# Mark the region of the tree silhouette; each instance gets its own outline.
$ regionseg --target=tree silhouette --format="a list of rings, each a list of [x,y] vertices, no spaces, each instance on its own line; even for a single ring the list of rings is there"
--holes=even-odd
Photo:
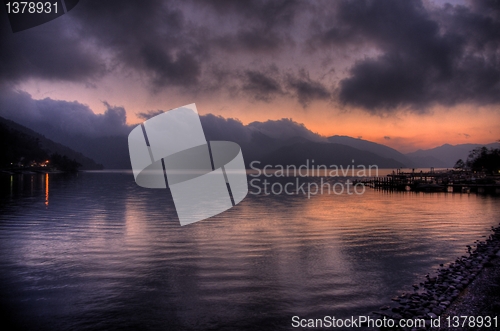
[[[500,149],[489,149],[483,146],[484,147],[478,147],[472,150],[469,154],[466,164],[469,169],[476,171],[483,171],[493,173],[499,173],[500,169]]]
[[[455,163],[454,168],[455,169],[457,169],[462,170],[466,168],[466,166],[465,162],[461,159],[460,159]]]

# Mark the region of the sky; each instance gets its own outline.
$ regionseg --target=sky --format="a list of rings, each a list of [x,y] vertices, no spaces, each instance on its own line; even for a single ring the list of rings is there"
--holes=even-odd
[[[92,1],[81,0],[75,8],[59,18],[34,28],[15,33],[10,28],[5,9],[1,11],[0,68],[0,115],[21,122],[52,121],[71,132],[121,134],[145,119],[142,115],[175,108],[195,102],[200,113],[235,119],[245,125],[255,122],[289,123],[293,121],[322,136],[347,135],[381,143],[403,152],[432,148],[443,144],[490,143],[500,140],[500,0],[470,1],[366,1],[231,1],[227,0],[139,1],[122,0]]]

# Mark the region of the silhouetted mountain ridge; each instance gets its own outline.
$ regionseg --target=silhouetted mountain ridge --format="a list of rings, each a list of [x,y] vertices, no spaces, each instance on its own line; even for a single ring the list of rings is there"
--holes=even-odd
[[[395,160],[400,163],[404,165],[404,167],[414,167],[414,166],[411,160],[403,154],[396,150],[392,148],[385,145],[376,143],[358,138],[354,138],[347,136],[342,136],[337,135],[326,138],[329,142],[334,143],[345,145],[361,150],[370,152],[378,155],[382,157]]]
[[[89,170],[102,169],[102,165],[87,157],[81,153],[61,144],[57,143],[34,131],[10,120],[0,117],[0,131],[2,136],[1,153],[2,159],[1,163],[4,165],[10,157],[9,163],[21,157],[38,159],[44,155],[58,154],[67,156],[69,159],[73,159],[82,165],[81,170]]]
[[[469,152],[475,148],[485,146],[488,148],[500,148],[500,143],[492,143],[488,144],[460,144],[456,145],[446,144],[431,149],[423,150],[420,149],[414,152],[405,155],[415,162],[422,164],[421,167],[435,167],[452,168],[458,159],[466,160],[469,154]]]
[[[351,164],[353,159],[358,163],[375,164],[381,168],[395,168],[404,167],[409,168],[452,167],[459,158],[466,159],[469,151],[481,144],[468,144],[452,146],[448,144],[432,149],[403,154],[396,150],[385,145],[361,139],[345,136],[333,136],[325,138],[307,129],[303,124],[297,123],[289,119],[271,120],[264,122],[252,122],[246,126],[237,120],[209,114],[200,117],[207,141],[222,140],[234,141],[241,146],[245,162],[248,166],[252,161],[257,160],[267,164],[302,164],[305,159],[323,160],[321,162],[342,165]],[[106,131],[97,131],[92,134],[74,133],[83,131],[64,130],[60,127],[55,127],[49,124],[36,126],[38,131],[42,132],[47,138],[58,142],[102,164],[108,169],[131,169],[128,151],[128,131],[123,128],[122,133],[113,135],[106,135]],[[29,126],[33,129],[34,124],[30,122]],[[278,156],[285,159],[278,161]],[[495,144],[489,144],[490,148]],[[130,130],[134,127],[129,125]]]
[[[375,165],[379,168],[397,168],[404,167],[403,164],[393,159],[385,158],[370,152],[361,150],[345,145],[333,143],[324,143],[318,142],[305,141],[294,144],[283,146],[261,158],[261,165],[293,165],[298,166],[307,164],[308,161],[311,166],[314,161],[314,165],[324,165],[328,166],[333,165],[345,167],[355,165],[362,165],[367,168],[371,165]]]

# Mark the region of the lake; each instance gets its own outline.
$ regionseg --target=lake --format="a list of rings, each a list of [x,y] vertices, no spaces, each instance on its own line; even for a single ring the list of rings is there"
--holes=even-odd
[[[118,330],[137,329],[162,330],[292,330],[292,317],[319,318],[326,316],[346,317],[363,315],[391,303],[391,297],[413,290],[411,285],[421,282],[426,274],[466,253],[466,245],[487,238],[490,228],[500,222],[499,196],[441,193],[387,192],[366,188],[363,194],[320,194],[314,195],[250,194],[237,206],[212,218],[181,227],[169,191],[139,188],[128,171],[79,172],[75,175],[49,174],[1,176],[0,223],[0,279],[2,320],[13,322],[21,329],[46,330]]]

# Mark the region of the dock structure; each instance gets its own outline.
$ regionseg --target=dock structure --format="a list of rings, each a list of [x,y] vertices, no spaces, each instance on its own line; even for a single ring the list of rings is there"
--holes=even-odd
[[[402,172],[399,169],[383,177],[364,178],[355,182],[362,183],[367,186],[376,189],[396,191],[411,191],[434,192],[465,193],[470,193],[472,192],[490,194],[500,194],[500,176],[487,175],[483,173],[452,170],[436,171],[432,167],[429,172],[420,171]]]

